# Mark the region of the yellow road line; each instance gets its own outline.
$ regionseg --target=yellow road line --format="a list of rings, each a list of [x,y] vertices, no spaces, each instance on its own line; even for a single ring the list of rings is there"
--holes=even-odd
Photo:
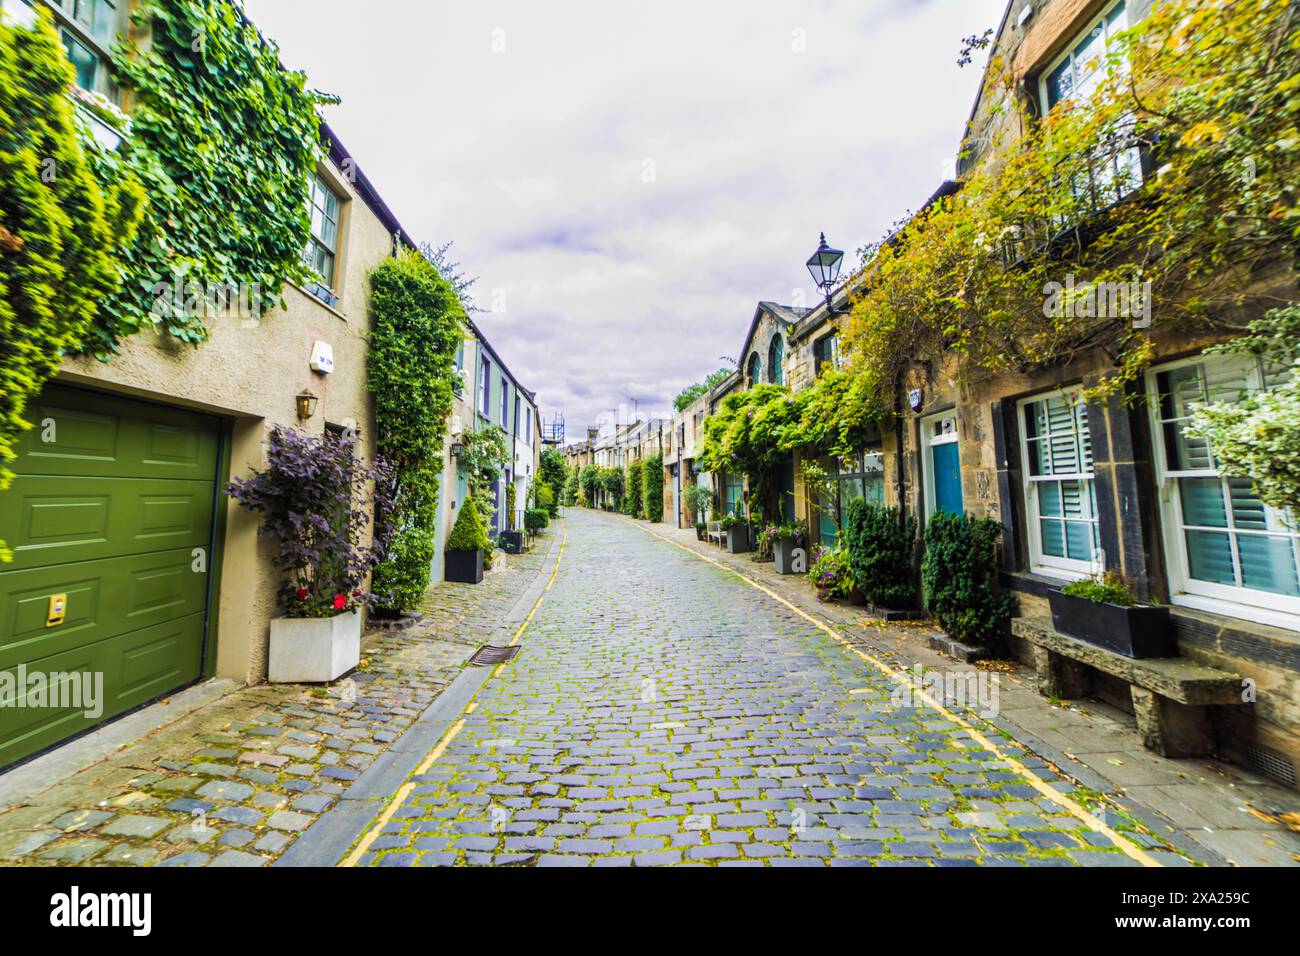
[[[913,680],[907,671],[894,668],[874,656],[864,652],[829,626],[740,571],[629,519],[618,519],[719,568],[736,576],[800,616],[831,637],[842,646],[890,677],[911,687],[913,692],[942,715],[968,732],[974,740],[1006,762],[1037,791],[1083,822],[1091,829],[1108,837],[1128,856],[1145,867],[1161,867],[1160,863],[1147,853],[1125,839],[1081,805],[1048,785],[1017,759],[1001,749],[966,719],[932,697],[921,684]]]
[[[399,807],[415,788],[415,782],[409,778],[392,797],[369,830],[365,833],[353,850],[337,866],[342,867],[355,867],[392,818]],[[465,716],[477,709],[477,701],[472,697],[461,710],[461,718],[444,733],[435,746],[413,772],[410,777],[422,776],[443,754],[449,745],[465,726]],[[511,639],[509,646],[517,645],[524,632],[532,620],[546,592],[550,590],[556,578],[561,558],[567,542],[567,529],[563,534],[553,569],[546,586],[538,596],[527,615]],[[506,665],[498,664],[480,688],[485,685]]]

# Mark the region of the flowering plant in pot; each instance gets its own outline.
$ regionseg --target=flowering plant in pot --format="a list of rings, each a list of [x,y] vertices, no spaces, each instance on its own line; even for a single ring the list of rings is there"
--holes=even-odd
[[[849,598],[855,589],[848,553],[845,549],[837,548],[833,549],[819,546],[812,553],[813,562],[807,573],[816,590],[819,600],[825,601],[835,598]]]
[[[369,465],[357,456],[354,440],[331,434],[316,436],[278,426],[271,432],[265,469],[229,483],[227,493],[244,508],[260,516],[259,534],[275,538],[279,546],[273,562],[284,578],[280,591],[285,615],[271,620],[268,678],[271,682],[331,682],[359,663],[361,608],[370,601],[364,582],[385,554],[393,529],[381,516],[372,522],[372,515],[391,514],[392,469],[382,458]]]
[[[750,551],[749,532],[747,521],[744,515],[739,515],[733,512],[723,516],[719,522],[720,529],[725,532],[725,544],[729,553],[744,553]]]
[[[1167,607],[1143,604],[1138,601],[1131,585],[1117,571],[1109,570],[1069,584],[1048,594],[1054,628],[1059,632],[1134,658],[1177,656]]]
[[[772,553],[778,573],[788,575],[807,572],[807,555],[804,542],[805,532],[804,526],[796,521],[767,525],[759,536],[766,544],[767,549]]]

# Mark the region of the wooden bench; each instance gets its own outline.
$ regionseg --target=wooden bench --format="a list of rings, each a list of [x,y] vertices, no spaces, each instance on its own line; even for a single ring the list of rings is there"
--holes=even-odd
[[[1019,618],[1012,620],[1012,632],[1030,644],[1041,693],[1063,699],[1077,699],[1091,696],[1094,670],[1128,682],[1138,730],[1146,747],[1167,757],[1205,756],[1214,752],[1215,737],[1209,706],[1243,704],[1243,680],[1239,675],[1200,665],[1184,658],[1135,659],[1055,631],[1049,619]]]
[[[725,545],[726,532],[721,527],[720,521],[713,521],[708,523],[707,537],[709,541],[715,542],[721,547]]]

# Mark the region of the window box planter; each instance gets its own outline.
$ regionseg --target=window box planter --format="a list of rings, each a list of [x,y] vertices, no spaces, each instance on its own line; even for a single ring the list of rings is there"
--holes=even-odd
[[[773,554],[777,572],[782,575],[793,575],[807,572],[807,554],[799,545],[799,539],[792,537],[785,538],[776,538],[773,542]],[[796,557],[798,557],[800,566],[796,566]]]
[[[477,584],[482,581],[484,572],[484,555],[481,549],[472,550],[449,550],[444,552],[444,579],[450,582]]]
[[[275,618],[271,620],[268,666],[268,680],[272,683],[324,683],[333,681],[356,668],[359,662],[361,627],[361,615],[356,609],[326,618]]]
[[[724,536],[725,546],[729,553],[736,554],[750,552],[750,546],[748,526],[744,524],[738,524],[730,528],[724,529]]]
[[[1171,626],[1168,607],[1147,605],[1127,606],[1097,602],[1065,594],[1060,589],[1053,589],[1048,594],[1054,628],[1058,632],[1133,658],[1153,658],[1178,656]]]
[[[502,549],[507,553],[514,554],[518,554],[522,553],[523,547],[523,532],[515,531],[505,531],[501,533],[500,540]]]

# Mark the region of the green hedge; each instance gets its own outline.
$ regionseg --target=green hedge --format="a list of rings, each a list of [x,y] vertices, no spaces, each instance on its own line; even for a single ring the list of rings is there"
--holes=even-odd
[[[658,453],[645,459],[643,466],[643,515],[651,522],[662,522],[664,515],[664,482],[662,453]]]
[[[549,523],[549,514],[545,509],[539,508],[534,508],[525,510],[524,519],[525,527],[528,531],[536,533],[546,528]]]
[[[927,606],[950,637],[963,642],[987,647],[1003,637],[1017,606],[1014,596],[1000,591],[997,580],[996,545],[1003,529],[999,523],[991,519],[937,513],[928,520],[925,532],[925,553],[922,565],[922,582]]]
[[[644,517],[643,498],[643,465],[641,460],[635,460],[627,466],[626,491],[623,510],[625,514],[638,518]]]
[[[916,518],[909,514],[901,525],[898,509],[868,503],[860,498],[849,502],[846,516],[845,537],[854,582],[872,604],[886,608],[902,608],[910,606],[915,598],[916,586],[913,576],[913,558],[916,529]]]

